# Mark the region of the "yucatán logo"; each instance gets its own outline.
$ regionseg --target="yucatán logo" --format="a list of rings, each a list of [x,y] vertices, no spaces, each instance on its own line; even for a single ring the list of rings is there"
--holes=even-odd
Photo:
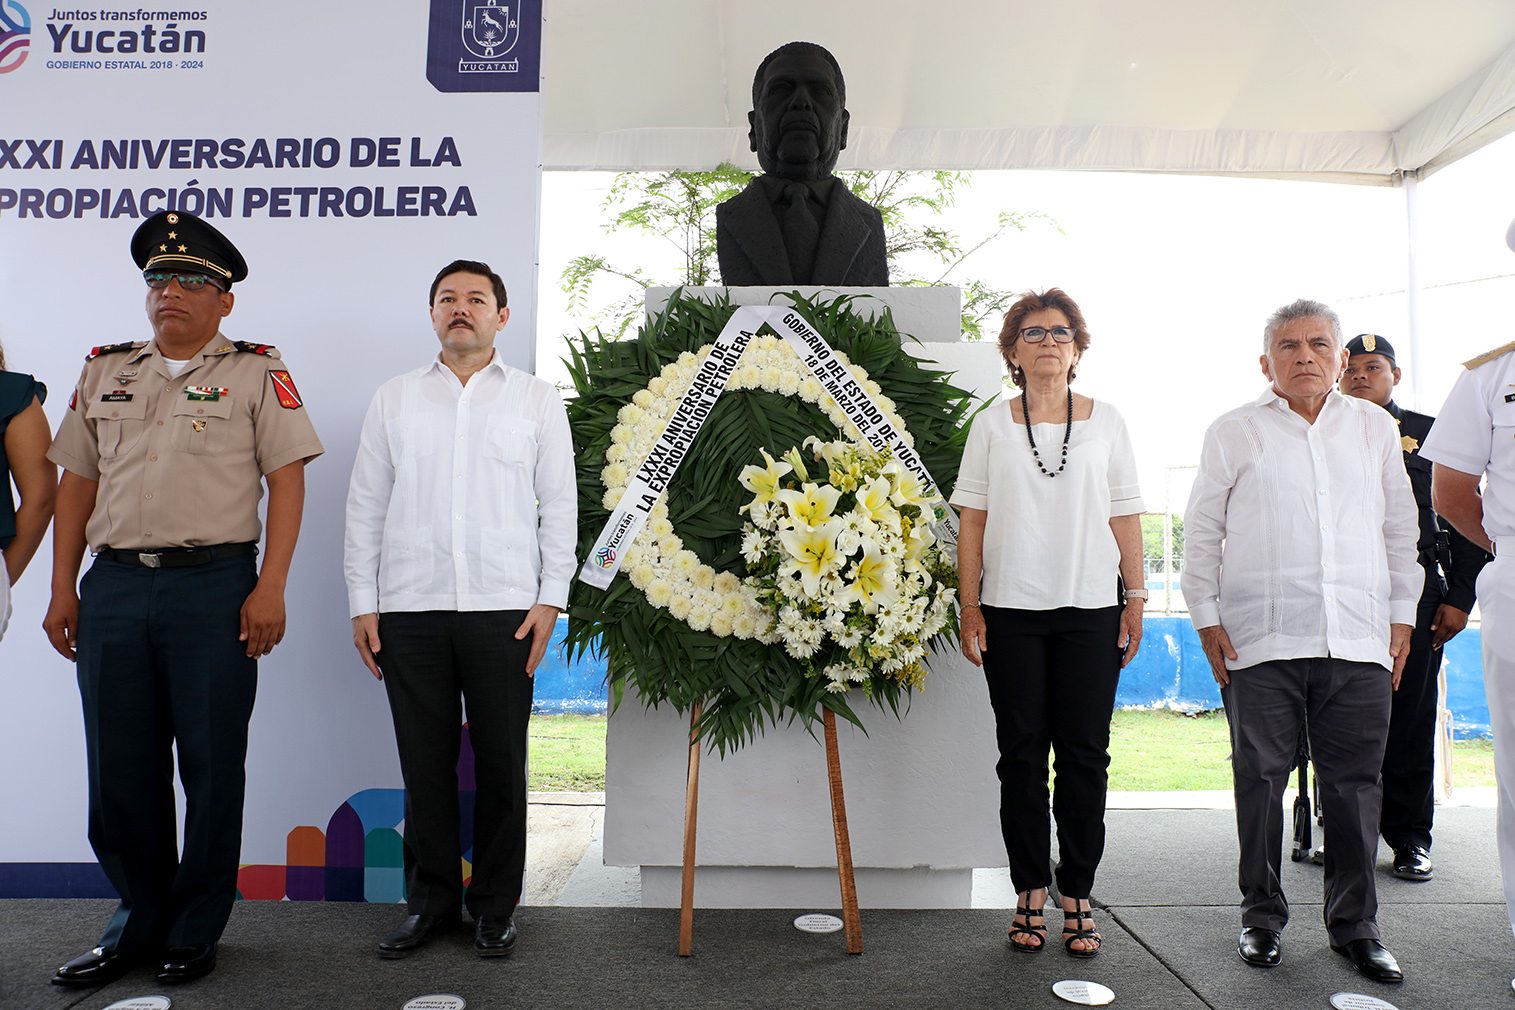
[[[427,78],[440,92],[496,91],[534,92],[539,89],[542,0],[431,0],[427,64]]]
[[[16,0],[3,0],[0,4],[0,74],[8,73],[17,69],[25,62],[29,52],[31,25],[28,11]]]
[[[509,2],[504,6],[497,6],[497,0],[488,0],[487,5],[479,6],[468,0],[463,0],[462,40],[465,47],[477,60],[459,60],[459,73],[476,73],[519,72],[519,61],[506,58],[519,38],[519,5],[515,2]]]

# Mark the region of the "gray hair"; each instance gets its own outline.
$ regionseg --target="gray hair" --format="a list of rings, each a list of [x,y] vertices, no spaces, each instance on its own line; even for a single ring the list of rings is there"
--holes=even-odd
[[[1339,317],[1331,308],[1323,303],[1308,299],[1300,299],[1276,310],[1265,323],[1263,353],[1267,354],[1271,351],[1273,341],[1279,331],[1290,323],[1300,319],[1312,318],[1325,320],[1329,323],[1334,344],[1339,351],[1344,345],[1343,333]]]

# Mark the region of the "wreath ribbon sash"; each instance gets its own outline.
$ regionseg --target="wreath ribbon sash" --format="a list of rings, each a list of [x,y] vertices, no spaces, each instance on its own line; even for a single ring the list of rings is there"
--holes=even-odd
[[[931,498],[935,519],[931,526],[949,556],[956,558],[957,517],[941,497],[936,484],[921,459],[817,329],[796,310],[786,306],[740,306],[733,312],[652,448],[631,480],[581,569],[579,580],[603,590],[609,588],[626,554],[674,476],[755,333],[766,323],[787,342],[870,447],[891,454],[916,477]]]

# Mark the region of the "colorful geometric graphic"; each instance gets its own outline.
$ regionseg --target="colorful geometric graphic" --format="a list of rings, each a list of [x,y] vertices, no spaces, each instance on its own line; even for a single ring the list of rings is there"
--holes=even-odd
[[[5,0],[0,5],[0,74],[8,73],[18,69],[26,61],[29,51],[31,25],[28,11],[16,0]]]
[[[238,872],[238,895],[243,899],[266,900],[404,902],[403,845],[404,789],[376,788],[353,794],[333,812],[324,831],[314,826],[298,826],[287,834],[286,865],[243,865]],[[465,887],[471,876],[472,837],[476,790],[475,763],[467,723],[463,724],[457,772],[459,789],[460,831]]]

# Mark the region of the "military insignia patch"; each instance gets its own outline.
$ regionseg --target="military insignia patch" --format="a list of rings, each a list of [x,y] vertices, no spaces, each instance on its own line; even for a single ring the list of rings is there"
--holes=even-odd
[[[1407,453],[1411,453],[1415,452],[1419,445],[1418,440],[1408,435],[1401,436],[1401,446],[1403,451]]]
[[[205,431],[207,425],[207,421],[203,419],[194,419],[190,422],[195,433],[201,433]]]
[[[269,372],[269,376],[273,383],[281,406],[287,409],[295,409],[302,407],[302,402],[288,370],[275,370]]]
[[[255,344],[245,341],[235,341],[233,345],[239,350],[244,352],[265,355],[271,355],[276,349],[273,345],[259,344]]]
[[[117,344],[97,346],[93,348],[87,356],[85,361],[90,361],[102,355],[130,350],[134,348],[135,344],[131,342],[122,342]]]
[[[77,405],[78,393],[76,388],[69,402],[69,410],[76,410]]]

